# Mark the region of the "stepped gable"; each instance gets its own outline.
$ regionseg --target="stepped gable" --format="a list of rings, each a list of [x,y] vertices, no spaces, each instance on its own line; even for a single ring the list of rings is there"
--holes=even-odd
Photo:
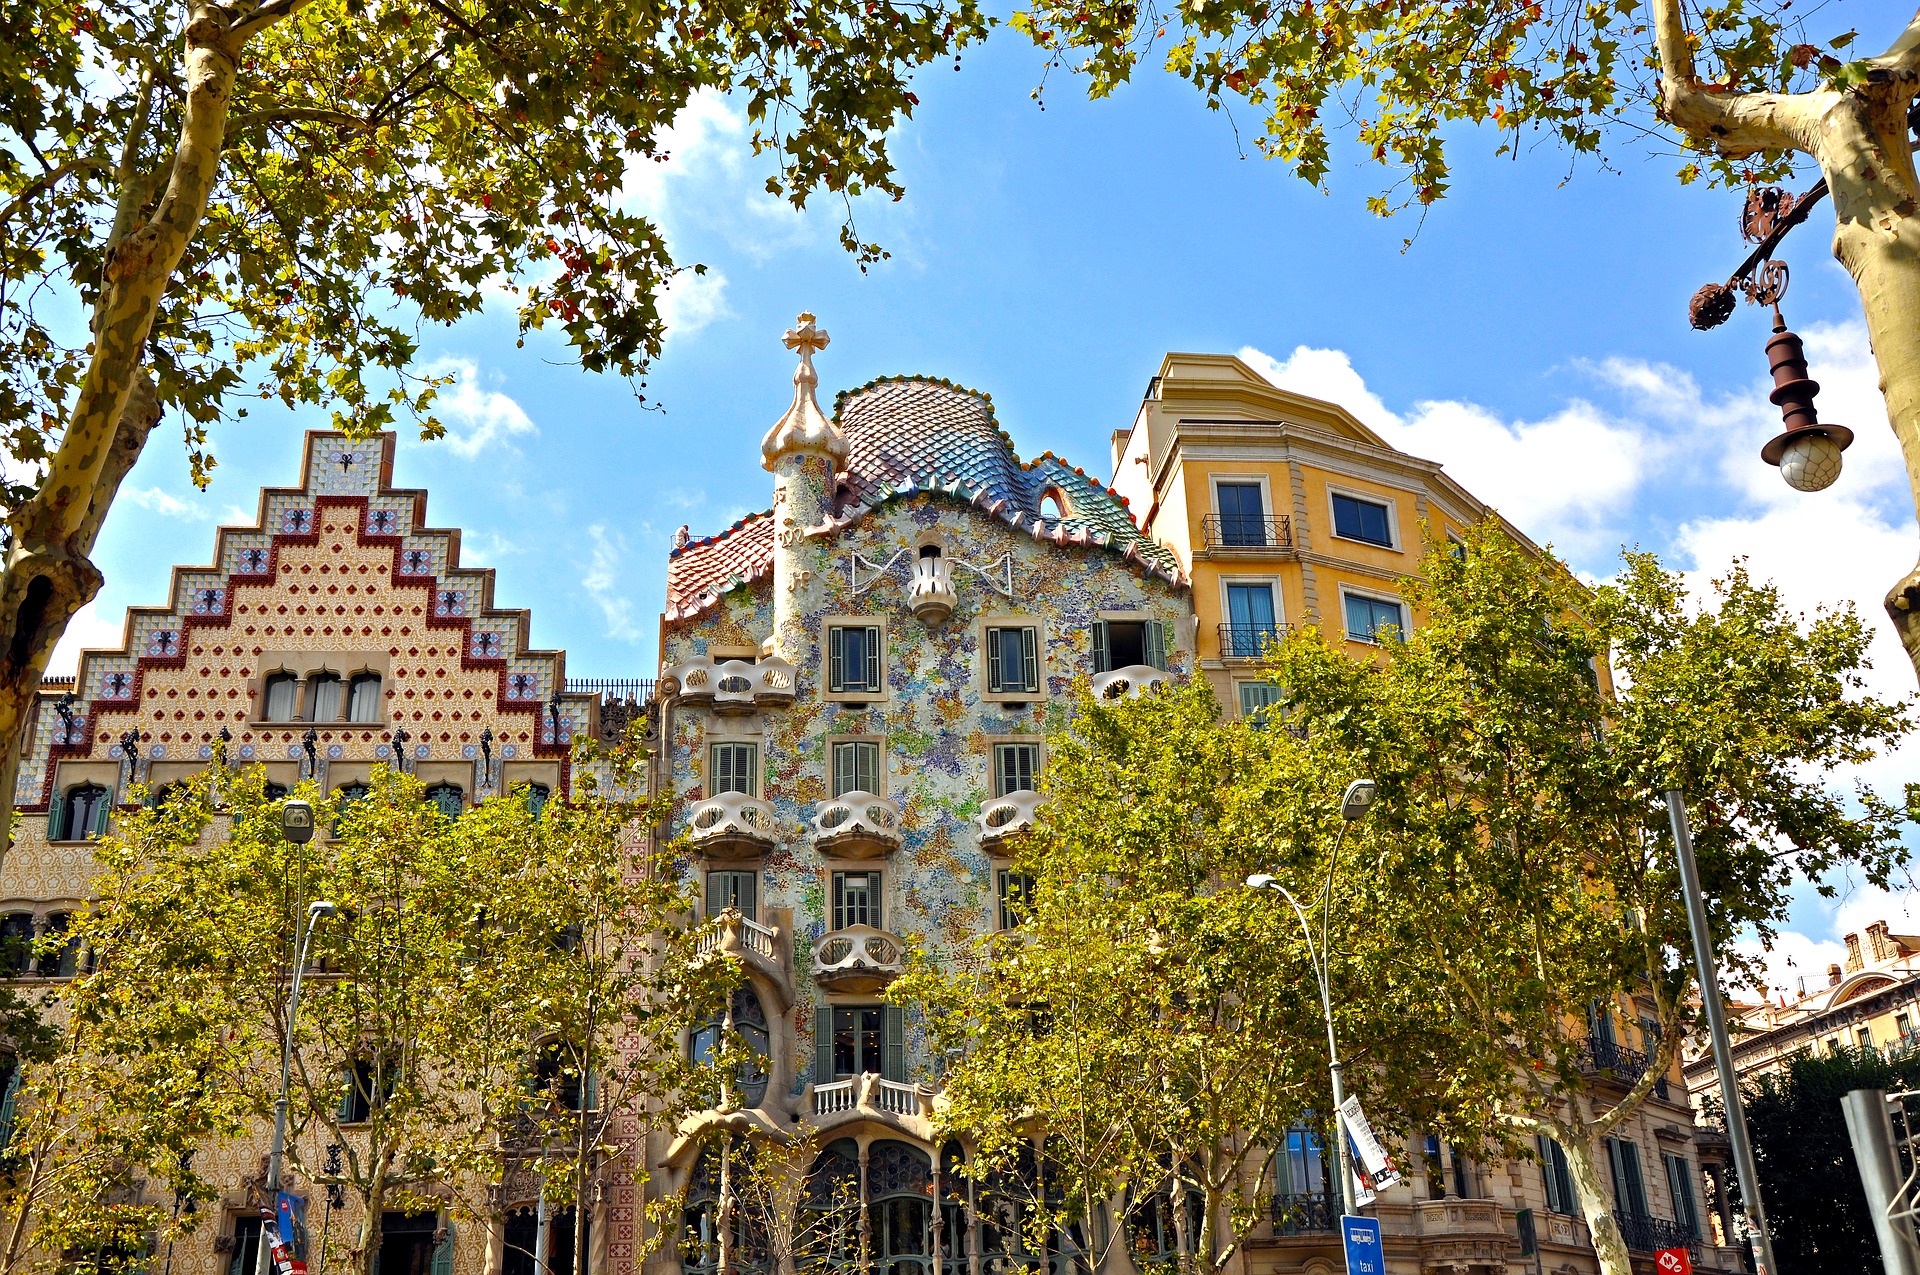
[[[841,530],[892,499],[933,492],[961,500],[1044,541],[1113,551],[1140,570],[1182,585],[1186,583],[1174,554],[1141,533],[1122,498],[1102,483],[1048,452],[1030,464],[1021,461],[994,415],[990,397],[935,377],[886,377],[838,395],[833,420],[849,445],[848,461],[836,481],[836,513],[812,534]],[[670,554],[666,616],[669,623],[692,618],[711,609],[728,590],[771,576],[774,529],[770,512],[751,515],[718,535],[691,542]]]
[[[671,622],[696,616],[713,607],[726,592],[771,575],[774,540],[771,511],[749,515],[718,535],[695,540],[671,552],[667,580],[666,618]]]

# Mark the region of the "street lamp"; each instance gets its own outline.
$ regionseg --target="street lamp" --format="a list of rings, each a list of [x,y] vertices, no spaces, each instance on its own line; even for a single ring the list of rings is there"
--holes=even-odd
[[[1329,859],[1328,875],[1323,891],[1323,913],[1320,943],[1316,947],[1307,916],[1299,901],[1271,874],[1255,874],[1246,880],[1248,889],[1276,891],[1289,902],[1302,928],[1318,984],[1327,1033],[1333,1106],[1332,1134],[1335,1140],[1341,1199],[1345,1215],[1357,1215],[1352,1176],[1339,1110],[1345,1100],[1342,1072],[1331,1005],[1328,943],[1333,884],[1338,855],[1349,827],[1365,815],[1377,797],[1378,785],[1368,778],[1351,781],[1343,795],[1340,812],[1342,819]]]

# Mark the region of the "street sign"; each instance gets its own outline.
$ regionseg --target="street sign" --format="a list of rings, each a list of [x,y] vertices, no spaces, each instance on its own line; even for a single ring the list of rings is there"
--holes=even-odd
[[[1347,1275],[1386,1275],[1380,1222],[1376,1219],[1344,1214],[1341,1218],[1341,1231],[1345,1254]]]
[[[1659,1249],[1656,1254],[1656,1269],[1660,1275],[1691,1275],[1692,1267],[1689,1252],[1684,1248]]]

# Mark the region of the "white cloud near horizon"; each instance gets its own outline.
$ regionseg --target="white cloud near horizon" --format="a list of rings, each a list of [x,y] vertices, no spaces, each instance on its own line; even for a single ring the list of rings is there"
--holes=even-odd
[[[122,490],[116,499],[163,516],[194,521],[209,521],[214,515],[210,509],[175,496],[158,486],[145,488],[129,487]]]
[[[599,608],[605,621],[607,636],[632,643],[641,639],[642,633],[636,620],[633,600],[620,592],[619,579],[627,551],[626,539],[617,531],[611,530],[604,524],[596,523],[588,528],[592,549],[587,569],[581,578],[581,585]]]
[[[453,376],[453,383],[441,389],[435,410],[447,428],[447,435],[438,445],[469,461],[497,444],[512,451],[511,438],[538,435],[538,427],[514,398],[502,391],[483,388],[483,371],[473,359],[457,356],[439,357],[423,370],[428,376]]]

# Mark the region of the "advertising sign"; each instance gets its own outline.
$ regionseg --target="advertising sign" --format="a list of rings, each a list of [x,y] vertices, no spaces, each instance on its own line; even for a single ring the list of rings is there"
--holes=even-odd
[[[1684,1248],[1667,1248],[1656,1251],[1656,1269],[1660,1275],[1691,1275],[1692,1267],[1689,1252]]]
[[[1364,1172],[1363,1180],[1372,1191],[1384,1190],[1398,1183],[1402,1178],[1388,1160],[1386,1153],[1363,1113],[1357,1097],[1348,1097],[1339,1108],[1341,1119],[1346,1128],[1356,1159]]]

